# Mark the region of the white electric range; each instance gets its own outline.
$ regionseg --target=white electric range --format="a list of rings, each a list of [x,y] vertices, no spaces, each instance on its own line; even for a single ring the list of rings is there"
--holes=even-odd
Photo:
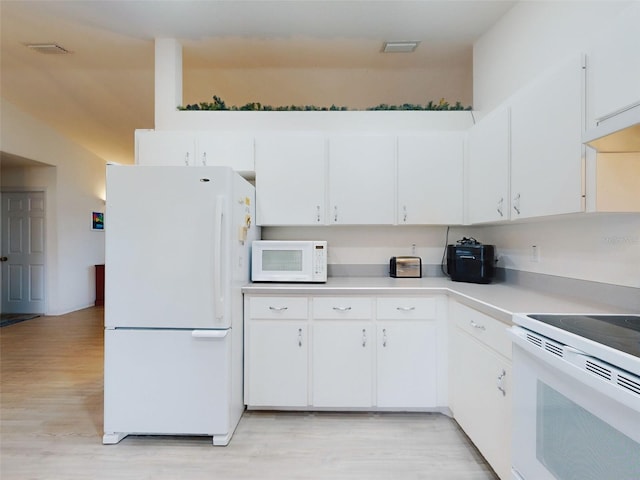
[[[640,479],[640,315],[544,314],[515,314],[513,320],[516,325],[510,329],[513,346],[513,436],[512,476],[518,480],[613,480]]]

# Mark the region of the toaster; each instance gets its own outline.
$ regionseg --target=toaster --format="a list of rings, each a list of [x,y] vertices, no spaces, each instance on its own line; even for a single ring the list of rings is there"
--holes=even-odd
[[[410,256],[398,256],[396,257],[391,257],[390,262],[390,276],[396,278],[422,278],[422,265],[420,257]]]
[[[468,239],[464,238],[455,245],[447,245],[447,268],[450,278],[454,281],[486,284],[491,283],[494,276],[495,267],[495,247],[492,245],[487,245],[481,244],[473,239]]]

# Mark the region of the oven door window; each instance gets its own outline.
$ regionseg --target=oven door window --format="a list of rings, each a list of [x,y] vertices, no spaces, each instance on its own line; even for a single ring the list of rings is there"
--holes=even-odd
[[[558,480],[595,480],[614,479],[619,480],[640,478],[640,444],[617,430],[540,380],[537,380],[536,457]]]

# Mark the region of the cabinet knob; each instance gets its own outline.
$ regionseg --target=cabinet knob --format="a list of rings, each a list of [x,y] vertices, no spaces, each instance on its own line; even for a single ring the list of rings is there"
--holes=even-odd
[[[407,208],[405,204],[403,207],[403,222],[407,223]]]
[[[316,206],[316,221],[319,223],[321,221],[320,210],[320,205]]]
[[[387,347],[387,334],[386,329],[383,329],[383,333],[382,344],[383,347]]]
[[[500,217],[502,217],[504,216],[503,211],[503,207],[504,199],[505,198],[501,197],[498,203],[497,212],[499,213]]]
[[[302,347],[302,328],[299,328],[298,331],[298,346],[301,347]]]
[[[4,256],[3,256],[1,257],[0,258],[0,262],[4,262],[8,261],[8,257]]]
[[[338,220],[338,207],[336,206],[334,206],[334,222],[337,222]]]
[[[366,347],[367,340],[366,329],[363,329],[362,332],[362,346],[363,348]]]
[[[205,152],[203,152],[202,159],[202,165],[205,166],[207,165],[207,153]]]
[[[188,166],[190,164],[189,159],[189,153],[188,151],[185,155],[185,165]]]

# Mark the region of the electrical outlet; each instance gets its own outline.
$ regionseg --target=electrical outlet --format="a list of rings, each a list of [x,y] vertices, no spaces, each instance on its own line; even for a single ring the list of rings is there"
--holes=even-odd
[[[531,254],[530,258],[531,262],[535,263],[539,263],[540,261],[540,247],[536,245],[532,245],[531,248]]]

